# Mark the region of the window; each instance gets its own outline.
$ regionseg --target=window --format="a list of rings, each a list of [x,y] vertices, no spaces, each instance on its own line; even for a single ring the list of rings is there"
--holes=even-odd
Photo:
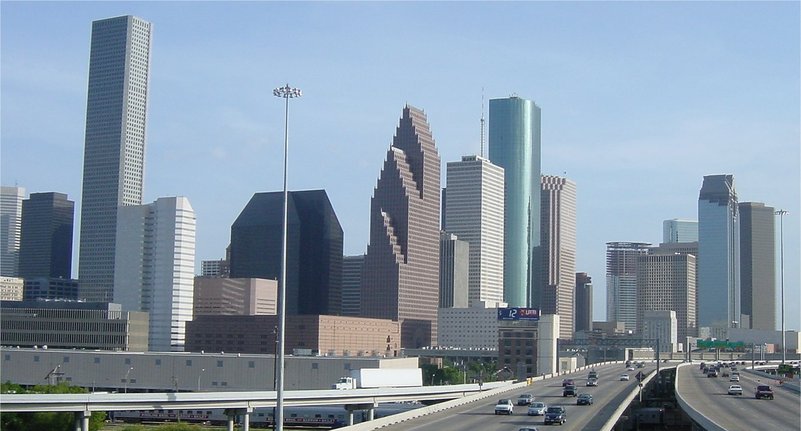
[[[223,360],[218,360],[217,363],[217,367],[223,367]]]
[[[11,359],[11,358],[10,354],[5,354],[4,356],[4,360],[6,361],[10,361]]]
[[[186,360],[186,366],[192,366],[192,360]]]
[[[312,369],[316,370],[317,368],[318,370],[318,363],[312,363]]]
[[[95,364],[99,364],[100,362],[100,357],[94,357],[94,362]]]
[[[39,362],[40,358],[38,355],[35,355],[33,359],[35,363],[36,362]]]
[[[155,359],[155,364],[156,366],[160,366],[161,364],[161,359]]]
[[[131,363],[131,359],[129,358],[125,358],[124,362],[126,365],[130,365]]]
[[[249,361],[248,364],[248,368],[255,368],[255,361]]]
[[[69,363],[70,357],[68,356],[64,356],[62,362],[65,363]]]

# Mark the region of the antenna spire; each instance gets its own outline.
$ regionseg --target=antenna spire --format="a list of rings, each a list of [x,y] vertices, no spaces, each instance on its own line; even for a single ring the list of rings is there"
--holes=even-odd
[[[480,131],[480,155],[483,159],[484,155],[484,138],[485,134],[484,131],[485,127],[484,108],[484,87],[482,87],[482,104],[481,108]]]

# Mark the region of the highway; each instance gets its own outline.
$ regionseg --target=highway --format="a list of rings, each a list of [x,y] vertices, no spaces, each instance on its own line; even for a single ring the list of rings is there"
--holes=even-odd
[[[720,428],[728,431],[749,430],[801,430],[801,420],[799,416],[801,405],[801,398],[798,393],[779,386],[775,380],[759,377],[744,370],[740,371],[741,380],[739,384],[743,387],[743,396],[727,395],[730,383],[728,377],[709,378],[702,373],[699,362],[679,367],[678,376],[677,393],[697,412],[709,419]],[[758,378],[761,384],[768,384],[774,389],[774,400],[755,399],[754,392]],[[707,428],[716,429],[712,426]]]
[[[655,363],[647,363],[645,368],[634,371],[627,371],[623,364],[613,364],[596,367],[599,374],[599,383],[597,387],[585,387],[588,370],[586,370],[536,382],[530,386],[509,391],[490,399],[485,399],[380,429],[390,431],[438,430],[445,431],[485,429],[517,431],[521,427],[532,426],[543,427],[543,416],[526,416],[527,407],[515,405],[514,414],[510,416],[493,414],[495,403],[502,398],[512,399],[515,404],[518,396],[524,393],[532,393],[537,401],[542,401],[549,405],[561,405],[567,408],[567,421],[560,429],[568,430],[601,429],[623,400],[638,384],[634,378],[638,371],[649,372],[654,371]],[[562,397],[562,388],[561,383],[563,378],[574,378],[579,393],[590,393],[594,399],[594,404],[590,406],[577,406],[575,397]],[[628,382],[618,380],[621,373],[629,374],[632,379]]]

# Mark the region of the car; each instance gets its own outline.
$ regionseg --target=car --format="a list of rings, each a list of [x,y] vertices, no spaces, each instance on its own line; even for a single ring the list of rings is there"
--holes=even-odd
[[[645,364],[643,361],[641,361],[637,363],[637,368],[644,368]]]
[[[622,381],[629,381],[630,379],[629,375],[627,374],[621,374],[619,380]]]
[[[716,378],[718,377],[718,373],[715,369],[711,369],[707,374],[707,377],[710,378]]]
[[[721,373],[721,376],[724,377],[729,377],[729,371],[725,370],[724,369]]]
[[[588,379],[596,379],[598,378],[598,374],[597,371],[593,370],[591,370],[588,374]]]
[[[562,384],[563,387],[570,385],[575,385],[574,380],[572,379],[563,379]]]
[[[541,416],[545,414],[547,409],[547,405],[542,402],[532,402],[528,408],[527,415],[532,416]]]
[[[538,428],[534,427],[523,427],[525,428],[521,428],[517,431],[538,431]]]
[[[496,405],[494,410],[496,415],[501,414],[513,415],[513,404],[511,400],[507,399],[500,399]]]
[[[583,394],[578,395],[576,404],[579,405],[592,405],[593,403],[593,398],[591,394],[585,393],[581,393]]]
[[[561,425],[566,422],[566,411],[564,407],[560,406],[549,406],[546,411],[544,419],[544,424],[549,425],[554,423],[558,423]]]
[[[597,378],[589,378],[586,383],[586,386],[589,387],[593,387],[598,385],[597,380]]]
[[[739,382],[740,380],[740,376],[736,374],[732,375],[729,380],[731,381],[729,382]]]
[[[532,394],[522,394],[518,397],[517,401],[517,405],[520,406],[525,406],[530,405],[534,398]]]
[[[575,385],[568,385],[563,388],[563,397],[569,396],[573,396],[573,397],[577,396],[577,390]]]
[[[758,385],[755,391],[755,398],[757,399],[766,398],[771,400],[774,398],[774,394],[770,386],[766,385]]]
[[[635,371],[635,368],[630,366],[630,367],[627,368],[627,371]]]
[[[728,389],[728,394],[731,395],[742,395],[743,393],[743,388],[739,385],[730,385]]]

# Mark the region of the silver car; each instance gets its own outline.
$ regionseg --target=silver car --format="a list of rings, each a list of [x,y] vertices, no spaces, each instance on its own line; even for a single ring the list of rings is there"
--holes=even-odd
[[[542,402],[532,402],[528,408],[527,415],[532,416],[543,416],[547,409],[547,405]]]

